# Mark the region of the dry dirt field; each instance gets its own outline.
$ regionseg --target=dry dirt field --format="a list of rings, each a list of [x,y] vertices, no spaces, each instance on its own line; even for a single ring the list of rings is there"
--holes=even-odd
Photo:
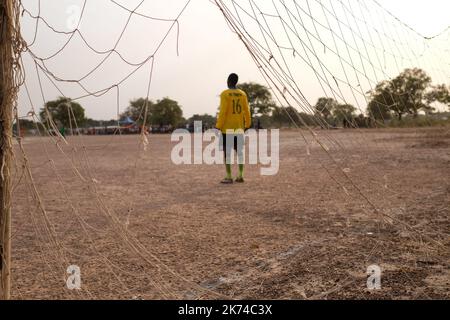
[[[311,143],[309,156],[302,134],[311,142],[308,132],[282,131],[280,142],[280,170],[277,176],[260,176],[260,166],[246,166],[246,184],[225,186],[218,183],[224,176],[223,166],[175,166],[170,159],[172,144],[169,135],[150,135],[147,153],[139,153],[139,136],[68,137],[69,146],[48,138],[28,138],[23,142],[31,174],[26,171],[19,147],[15,145],[17,167],[14,176],[12,286],[13,298],[22,299],[450,299],[450,128],[430,129],[361,130],[318,132],[318,137],[329,149],[329,155],[316,143]],[[381,266],[381,290],[367,291],[367,268],[371,265]],[[81,269],[81,290],[68,290],[66,268],[75,264]]]

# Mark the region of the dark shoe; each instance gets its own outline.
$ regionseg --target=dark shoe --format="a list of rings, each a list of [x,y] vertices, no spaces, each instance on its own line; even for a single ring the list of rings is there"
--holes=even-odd
[[[233,179],[229,178],[226,178],[222,180],[221,183],[222,184],[233,184]]]
[[[245,181],[243,177],[237,177],[235,180],[236,183],[244,183]]]

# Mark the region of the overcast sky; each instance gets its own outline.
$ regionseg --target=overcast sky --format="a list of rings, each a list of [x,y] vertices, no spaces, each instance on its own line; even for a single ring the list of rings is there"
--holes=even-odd
[[[238,37],[231,32],[220,11],[213,3],[207,0],[192,0],[180,19],[179,52],[177,57],[177,29],[175,25],[155,57],[150,99],[157,100],[167,96],[178,101],[182,105],[185,117],[198,113],[215,114],[219,102],[217,97],[225,87],[227,74],[237,72],[243,81],[265,82],[258,69]],[[398,38],[401,48],[396,48],[394,42],[378,40],[379,47],[386,44],[394,54],[406,58],[395,62],[394,56],[386,56],[377,62],[383,65],[369,77],[365,83],[361,80],[361,92],[370,90],[373,81],[396,75],[400,69],[417,65],[427,70],[436,82],[449,82],[449,55],[450,31],[431,41],[424,41],[408,32],[386,14],[379,16],[380,10],[367,17],[375,27],[391,26],[390,34]],[[52,57],[45,61],[45,66],[56,76],[62,79],[79,79],[85,76],[106,57],[92,52],[78,35],[74,36],[65,49],[53,57],[67,41],[69,35],[57,34],[50,30],[41,22],[34,43],[35,20],[25,13],[21,22],[24,36],[34,54],[41,58]],[[130,14],[109,0],[88,0],[80,25],[80,29],[87,42],[98,51],[106,51],[113,48]],[[378,0],[380,4],[426,37],[434,35],[450,25],[450,0]],[[123,58],[132,63],[140,63],[152,53],[171,26],[172,22],[150,20],[139,16],[133,16],[117,47]],[[89,91],[97,91],[115,84],[136,68],[127,64],[113,53],[103,64],[81,82]],[[69,0],[41,0],[41,15],[54,29],[68,32],[72,30],[77,12],[82,7],[83,1]],[[318,97],[333,94],[333,88],[324,89],[317,77],[308,66],[304,56],[288,58],[287,65],[292,69],[296,83],[312,105]],[[151,60],[119,86],[119,112],[124,111],[131,99],[146,96]],[[88,117],[96,119],[115,119],[117,112],[117,92],[115,88],[103,96],[82,98],[79,102],[85,107]],[[174,19],[186,4],[186,0],[146,0],[136,11],[154,17]],[[312,43],[310,47],[318,49],[317,57],[336,77],[344,79],[345,71],[353,73],[348,80],[353,86],[357,78],[357,72],[348,65],[343,67],[338,58],[320,47],[318,43]],[[35,107],[40,109],[43,104],[33,61],[29,53],[24,53],[24,59],[27,82]],[[319,2],[327,9],[335,9],[340,20],[345,21],[344,11],[330,7],[330,0],[309,0],[314,16],[325,24],[326,20]],[[76,83],[56,82],[63,94],[73,98],[86,94]],[[42,72],[40,74],[46,101],[61,95]],[[365,108],[364,97],[353,94],[350,87],[342,89],[346,99]],[[347,52],[346,61],[353,61],[356,69],[361,70],[371,64],[362,61],[356,52]],[[20,95],[20,114],[25,115],[31,108],[23,89]],[[34,15],[38,13],[37,0],[22,0],[24,7]],[[349,30],[343,30],[344,38],[362,51],[363,42],[353,38]],[[328,32],[319,28],[321,40],[333,47],[333,40]],[[251,19],[243,22],[257,39],[256,24]],[[275,12],[273,7],[268,6],[269,1],[254,1],[270,14]],[[133,10],[140,1],[133,0],[116,1]],[[273,24],[273,29],[281,44],[286,40],[280,31],[280,25]],[[305,31],[294,45],[299,47],[309,34]],[[355,14],[362,18],[356,9],[357,0],[343,0],[355,6]],[[376,49],[368,54],[368,59],[378,57]],[[306,0],[298,0],[299,7],[304,8]],[[337,47],[345,53],[343,44],[338,41]],[[331,21],[331,28],[337,32],[337,25]],[[305,22],[306,27],[314,28],[309,22]],[[249,1],[240,1],[244,7]],[[354,19],[353,27],[358,28]]]

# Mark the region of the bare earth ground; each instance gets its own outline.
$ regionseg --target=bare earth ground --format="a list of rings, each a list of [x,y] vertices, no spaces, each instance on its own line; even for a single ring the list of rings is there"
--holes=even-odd
[[[151,135],[145,156],[138,159],[138,136],[95,137],[68,137],[69,145],[60,144],[61,152],[51,138],[28,138],[23,142],[35,184],[23,173],[21,156],[17,144],[13,218],[13,297],[19,299],[159,299],[167,298],[208,299],[224,298],[269,299],[450,299],[450,218],[450,128],[432,129],[371,130],[319,132],[319,139],[329,147],[329,156],[314,142],[309,157],[301,133],[311,140],[307,132],[282,131],[280,145],[280,170],[277,176],[260,176],[259,166],[246,166],[246,184],[226,186],[218,184],[224,174],[222,166],[176,166],[169,160],[173,145],[167,135]],[[374,264],[382,268],[381,291],[367,291],[367,267]],[[82,290],[68,290],[66,268],[71,264],[81,267]]]

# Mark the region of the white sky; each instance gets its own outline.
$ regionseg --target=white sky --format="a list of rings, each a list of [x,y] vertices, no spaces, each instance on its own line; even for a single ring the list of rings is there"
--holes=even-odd
[[[156,55],[150,97],[152,101],[167,96],[178,101],[182,105],[185,118],[197,113],[215,114],[218,104],[218,96],[225,87],[226,76],[231,72],[239,73],[242,81],[253,81],[265,83],[253,61],[236,35],[231,33],[220,11],[209,0],[193,0],[180,19],[179,57],[176,53],[176,27]],[[98,50],[107,50],[113,47],[128,17],[128,13],[108,0],[88,0],[85,13],[80,28],[87,41]],[[434,35],[450,24],[450,0],[429,0],[425,1],[411,0],[377,0],[386,8],[425,36]],[[170,26],[170,22],[154,22],[134,15],[117,49],[125,59],[135,63],[150,55]],[[64,51],[46,62],[46,66],[58,77],[68,79],[78,79],[87,73],[105,57],[93,54],[76,35]],[[429,46],[420,61],[436,82],[450,82],[448,74],[450,58],[448,48],[450,31],[437,39],[428,42]],[[113,85],[134,69],[113,54],[102,66],[83,82],[86,87],[94,91]],[[70,31],[66,24],[70,19],[70,10],[74,4],[81,7],[83,1],[69,0],[42,0],[41,15],[58,30]],[[96,119],[114,119],[117,112],[116,102],[117,91],[114,89],[100,98],[90,97],[79,101],[87,111],[87,116]],[[130,99],[146,96],[150,62],[120,86],[120,111],[124,111]],[[301,90],[311,103],[324,94],[317,79],[306,65],[302,65],[300,60],[289,60]],[[46,57],[56,52],[65,42],[68,36],[53,33],[41,23],[36,41],[31,48],[37,56]],[[146,0],[137,12],[165,18],[174,18],[185,4],[185,0]],[[27,52],[24,56],[28,84],[35,107],[40,108],[43,104],[33,62]],[[409,53],[403,46],[399,52],[410,60],[402,61],[401,68],[412,66],[411,58],[424,50],[424,44],[413,37],[407,38],[400,37],[400,42],[411,44]],[[344,77],[339,61],[328,52],[319,57],[338,77]],[[22,19],[22,31],[27,42],[31,43],[35,28],[34,21],[26,13]],[[65,95],[73,98],[85,94],[76,84],[57,83]],[[46,101],[61,95],[41,72],[41,77]],[[395,76],[398,70],[393,61],[384,61],[384,69],[371,78],[382,80],[384,75]],[[20,96],[20,112],[23,116],[31,109],[23,89]],[[35,0],[24,0],[23,5],[35,15],[37,11]],[[352,102],[351,91],[344,89],[344,94],[351,102],[364,104],[363,98],[357,97]],[[132,0],[117,1],[130,9],[137,5],[138,1]],[[332,39],[323,31],[323,40],[331,46]],[[325,23],[318,7],[312,10]],[[362,88],[366,91],[370,89],[371,83],[367,82]],[[398,29],[391,32],[403,35],[406,31]],[[376,52],[368,54],[375,60]],[[322,0],[327,7],[330,0]],[[375,20],[380,19],[374,14],[371,18]],[[306,0],[298,0],[302,6]],[[358,0],[349,0],[356,5]],[[349,80],[353,84],[354,80],[351,75]],[[362,67],[355,62],[356,69]],[[285,37],[280,34],[280,42]],[[358,55],[352,54],[355,61]],[[344,20],[345,16],[337,15]]]

